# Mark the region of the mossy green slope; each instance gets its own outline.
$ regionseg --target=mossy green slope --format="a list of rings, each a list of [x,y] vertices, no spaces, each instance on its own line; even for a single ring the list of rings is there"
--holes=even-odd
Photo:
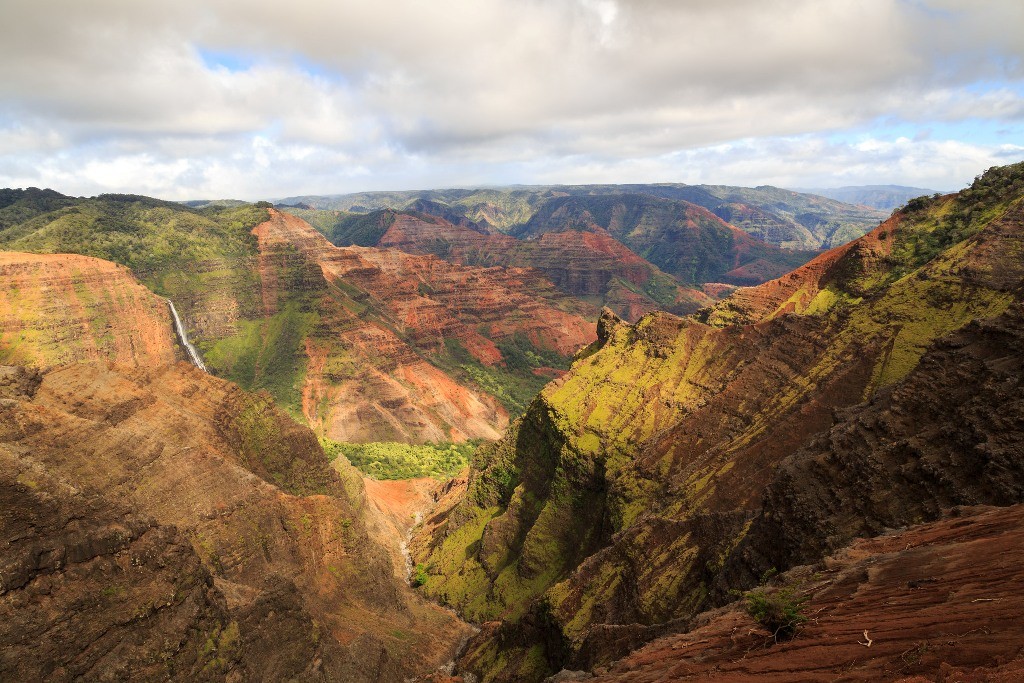
[[[669,620],[689,618],[707,605],[709,588],[726,557],[745,535],[774,465],[833,423],[835,412],[907,377],[932,342],[976,319],[999,315],[1024,295],[1024,164],[990,171],[960,195],[917,202],[857,242],[786,278],[743,293],[744,297],[687,320],[654,313],[632,327],[603,320],[601,340],[578,359],[565,379],[549,385],[502,442],[479,450],[465,501],[455,509],[420,560],[429,566],[425,590],[476,619],[505,619],[500,636],[471,647],[464,663],[488,680],[507,680],[541,649],[550,666],[593,661],[594,652],[613,653],[601,624],[614,624],[620,645]]]
[[[0,244],[4,249],[44,253],[77,253],[113,261],[129,267],[141,281],[159,294],[171,296],[177,293],[193,294],[245,267],[244,259],[255,255],[256,241],[248,234],[255,225],[266,219],[266,211],[250,205],[228,208],[191,209],[178,204],[134,195],[102,195],[97,198],[74,200],[55,210],[43,212],[8,226],[0,232]],[[245,281],[234,283],[236,296],[252,288]],[[195,284],[183,280],[200,280]]]

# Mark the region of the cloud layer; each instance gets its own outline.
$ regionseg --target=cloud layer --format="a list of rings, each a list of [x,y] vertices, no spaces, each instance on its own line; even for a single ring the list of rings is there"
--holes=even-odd
[[[290,194],[521,182],[672,181],[819,186],[890,181],[952,190],[988,166],[1024,159],[1024,5],[1014,0],[979,2],[939,0],[392,0],[388,2],[181,0],[171,5],[110,0],[7,0],[0,9],[6,32],[0,47],[0,185],[43,185],[73,193],[132,190],[167,197],[272,197]]]

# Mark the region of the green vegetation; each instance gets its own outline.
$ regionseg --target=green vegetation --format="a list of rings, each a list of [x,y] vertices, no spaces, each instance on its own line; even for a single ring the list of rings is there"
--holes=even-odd
[[[928,262],[953,245],[963,241],[980,230],[1005,209],[1009,203],[1024,194],[1024,162],[1008,166],[994,168],[977,177],[971,186],[957,194],[952,200],[939,196],[923,196],[910,200],[903,210],[904,222],[916,223],[913,229],[901,229],[896,232],[892,251],[888,260],[892,267],[887,281],[895,281],[907,273]]]
[[[77,200],[63,195],[52,190],[41,190],[37,188],[29,188],[24,190],[10,189],[0,189],[0,240],[8,228],[22,223],[41,214],[47,213],[74,204]]]
[[[207,675],[226,673],[237,657],[240,648],[239,635],[239,628],[237,622],[233,621],[223,628],[219,625],[209,634],[199,650],[199,657],[204,662],[203,673]]]
[[[421,477],[432,477],[436,479],[449,479],[463,469],[473,456],[479,442],[426,444],[420,445],[390,442],[358,443],[342,443],[321,436],[321,444],[331,462],[342,454],[355,467],[371,478],[381,480],[407,479]]]
[[[158,293],[167,296],[172,294],[163,276],[178,273],[190,279],[208,268],[213,261],[230,268],[234,262],[255,253],[256,241],[249,233],[254,226],[267,218],[266,210],[249,205],[227,208],[192,209],[178,204],[132,195],[102,195],[40,214],[0,232],[0,246],[6,249],[43,253],[76,253],[117,262],[130,268],[142,282]]]
[[[533,369],[544,368],[567,369],[571,360],[553,351],[536,347],[524,335],[518,334],[513,338],[496,343],[505,360],[505,366],[485,366],[474,357],[457,338],[445,338],[445,351],[430,360],[459,380],[471,383],[498,399],[513,417],[521,415],[536,395],[551,380],[551,376],[545,373],[535,374]]]
[[[367,214],[338,211],[287,207],[287,212],[305,220],[337,246],[375,246],[395,220],[395,212],[391,210],[375,211]]]
[[[796,588],[785,587],[771,591],[761,588],[748,592],[745,597],[745,608],[749,615],[772,634],[776,641],[789,639],[793,637],[801,625],[808,620],[802,612],[808,597],[797,595]]]
[[[254,473],[284,490],[295,495],[328,494],[332,490],[335,480],[311,434],[300,429],[277,408],[271,396],[265,392],[241,395],[243,403],[237,413],[227,416],[223,426],[246,467]],[[258,525],[254,523],[254,530],[258,530]]]
[[[250,391],[266,390],[297,419],[301,420],[301,385],[305,369],[304,340],[317,323],[318,315],[312,312],[303,312],[299,304],[293,301],[286,304],[280,312],[262,320],[238,322],[239,332],[230,337],[202,345],[207,365],[218,375],[231,380]]]
[[[428,579],[427,566],[421,563],[417,563],[415,567],[411,581],[412,587],[418,587],[427,583]]]

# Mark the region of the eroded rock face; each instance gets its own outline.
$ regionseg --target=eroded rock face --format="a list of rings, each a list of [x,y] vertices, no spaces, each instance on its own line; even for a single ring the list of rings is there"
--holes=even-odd
[[[408,590],[376,535],[358,473],[344,463],[332,470],[312,433],[276,409],[268,395],[254,395],[184,364],[140,371],[97,363],[71,365],[46,373],[33,396],[23,391],[0,406],[0,494],[3,498],[0,608],[12,616],[0,628],[0,678],[129,675],[134,679],[397,680],[435,668],[451,657],[465,628],[448,613],[420,599]]]
[[[1024,309],[1018,304],[998,318],[976,322],[937,343],[906,381],[873,397],[871,401],[845,413],[836,426],[782,463],[764,494],[763,509],[735,551],[730,556],[720,577],[721,592],[728,586],[749,584],[771,567],[784,567],[813,561],[856,537],[876,535],[887,529],[937,517],[945,508],[981,503],[1008,505],[1024,500],[1024,400]]]
[[[432,254],[453,263],[480,266],[498,266],[536,269],[535,278],[549,280],[564,293],[590,300],[600,300],[626,319],[633,321],[652,310],[666,310],[680,314],[692,312],[714,301],[703,292],[682,286],[651,263],[635,253],[601,227],[591,223],[576,229],[567,229],[545,232],[535,239],[520,240],[505,234],[488,232],[439,217],[413,213],[387,211],[387,226],[373,246],[396,249],[413,254]]]
[[[0,252],[0,361],[47,367],[83,360],[105,359],[128,365],[161,365],[174,362],[176,353],[173,328],[166,302],[139,284],[126,268],[100,259],[68,254],[31,254],[16,252]]]
[[[38,370],[21,366],[0,366],[0,400],[13,401],[32,398],[42,380],[41,376]]]
[[[264,303],[268,316],[281,309],[299,279],[315,301],[310,307],[319,321],[305,341],[306,368],[301,406],[308,420],[333,438],[352,441],[392,440],[431,441],[497,438],[508,421],[508,411],[491,395],[454,378],[437,359],[450,353],[453,344],[483,366],[505,365],[505,359],[497,344],[518,338],[566,357],[594,339],[594,326],[581,315],[591,313],[586,306],[570,303],[532,270],[460,267],[432,256],[416,256],[393,250],[333,246],[302,219],[272,210],[271,220],[255,228],[260,244]],[[280,283],[281,266],[303,274],[287,283]]]
[[[744,610],[741,603],[699,616],[686,632],[663,637],[591,674],[549,679],[640,683],[671,680],[753,681],[922,681],[929,680],[1015,681],[1024,673],[1024,575],[1014,569],[1024,558],[1024,505],[1003,508],[959,508],[951,518],[860,541],[814,566],[799,568],[773,580],[765,591],[794,590],[794,597],[807,599],[800,610],[807,619],[793,639],[776,641],[773,634]]]
[[[246,671],[236,622],[232,622],[223,599],[190,543],[172,526],[161,525],[105,498],[86,495],[41,471],[23,468],[24,462],[0,445],[0,496],[3,555],[0,572],[0,674],[6,680],[151,680],[222,679],[228,671]]]

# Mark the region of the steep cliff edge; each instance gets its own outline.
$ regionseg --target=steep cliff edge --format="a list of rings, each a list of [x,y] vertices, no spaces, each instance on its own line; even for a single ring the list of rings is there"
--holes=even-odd
[[[383,546],[371,534],[372,520],[359,475],[349,467],[331,469],[313,434],[274,407],[268,395],[254,395],[184,364],[137,370],[111,369],[106,363],[70,364],[34,380],[30,371],[6,371],[0,410],[3,508],[0,608],[6,616],[0,629],[2,678],[127,676],[142,680],[201,679],[399,680],[437,667],[451,657],[465,628],[446,612],[410,593]]]
[[[997,329],[1015,330],[1016,305],[1024,298],[1024,165],[992,170],[959,195],[918,202],[856,243],[826,255],[795,274],[737,294],[691,320],[653,313],[631,327],[605,319],[600,340],[581,355],[568,375],[546,389],[502,442],[478,454],[465,501],[443,519],[432,520],[433,535],[420,538],[419,557],[431,571],[425,590],[477,619],[500,619],[472,643],[462,664],[490,680],[536,679],[564,664],[592,666],[625,653],[671,622],[685,620],[727,598],[726,591],[753,580],[758,569],[783,569],[806,555],[783,544],[780,558],[757,559],[776,535],[765,526],[760,546],[756,542],[763,499],[782,463],[844,418],[842,411],[900,386],[918,396],[957,396],[954,386],[972,387],[984,407],[998,415],[999,393],[983,390],[986,382],[1020,381],[1019,364],[1008,361],[991,376],[976,370],[973,384],[955,372],[920,379],[943,348],[934,342],[958,331],[979,340],[989,334],[971,321],[994,318]],[[947,474],[957,463],[937,452],[921,475],[946,483],[902,492],[911,503],[884,513],[859,502],[852,521],[809,514],[798,492],[805,481],[779,488],[777,502],[793,496],[791,526],[807,530],[799,544],[834,526],[838,542],[891,525],[933,518],[943,506],[959,502],[1009,503],[1020,495],[1019,469],[979,466],[985,485]],[[1020,443],[1019,416],[993,422],[945,422],[949,435],[906,433],[894,439],[962,439],[973,458],[988,458],[989,450],[971,450],[988,439]],[[862,495],[882,501],[898,482],[870,462],[856,472],[879,471],[866,487],[858,476],[809,486],[840,506]],[[819,554],[836,546],[824,543],[814,549]],[[998,463],[1019,455],[991,455]]]

